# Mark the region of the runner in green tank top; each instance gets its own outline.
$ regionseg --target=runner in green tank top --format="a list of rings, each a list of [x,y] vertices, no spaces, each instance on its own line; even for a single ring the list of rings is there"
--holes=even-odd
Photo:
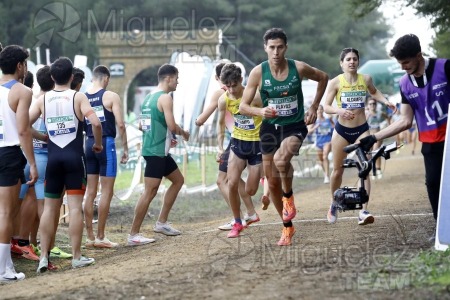
[[[268,56],[268,60],[257,66],[251,72],[240,105],[240,114],[264,117],[260,132],[264,171],[269,185],[271,199],[281,218],[284,225],[281,238],[277,244],[281,246],[290,245],[295,231],[291,220],[295,217],[296,213],[292,189],[293,169],[291,162],[292,157],[297,154],[307,134],[306,125],[315,123],[317,115],[317,108],[324,93],[328,82],[327,74],[303,62],[284,58],[287,48],[287,36],[281,28],[271,28],[264,34],[264,49]],[[316,95],[312,104],[305,115],[303,104],[304,100],[301,88],[301,81],[304,77],[318,82]],[[259,90],[263,103],[263,108],[251,107],[250,104]]]
[[[262,74],[262,85],[260,88],[261,97],[263,101],[263,105],[274,109],[278,114],[274,117],[264,121],[270,124],[287,125],[303,121],[304,117],[304,100],[302,91],[300,78],[296,66],[295,61],[291,59],[286,59],[288,66],[288,73],[286,79],[279,81],[272,76],[268,60],[261,64]]]
[[[170,148],[171,133],[166,122],[164,112],[158,111],[158,101],[161,96],[168,93],[164,91],[159,91],[148,95],[143,102],[142,107],[141,121],[143,134],[143,141],[142,156],[156,156],[163,157],[167,156]]]
[[[182,136],[185,141],[189,140],[190,133],[182,129],[175,122],[173,112],[173,100],[169,93],[176,90],[178,82],[178,69],[171,65],[165,64],[158,69],[158,90],[146,98],[141,108],[142,110],[139,127],[143,132],[143,145],[142,154],[146,162],[146,166],[144,174],[144,191],[136,204],[135,213],[130,233],[128,236],[128,245],[133,246],[142,245],[154,242],[156,239],[146,238],[139,233],[143,221],[151,202],[156,195],[163,177],[165,177],[171,181],[171,184],[164,196],[163,203],[158,219],[153,229],[156,232],[171,236],[179,235],[181,232],[173,227],[167,222],[168,216],[178,194],[184,183],[184,178],[175,162],[169,153],[172,137],[172,133]]]

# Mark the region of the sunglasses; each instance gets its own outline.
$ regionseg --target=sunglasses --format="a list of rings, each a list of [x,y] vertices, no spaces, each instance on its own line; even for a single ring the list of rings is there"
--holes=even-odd
[[[369,103],[369,105],[376,105],[376,103]]]
[[[355,48],[349,47],[351,48],[345,48],[341,51],[344,52],[353,52],[358,53],[359,51]]]

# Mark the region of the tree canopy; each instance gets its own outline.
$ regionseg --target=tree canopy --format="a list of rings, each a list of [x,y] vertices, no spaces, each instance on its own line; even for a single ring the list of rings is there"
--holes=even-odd
[[[248,69],[266,59],[262,37],[265,31],[272,27],[282,27],[288,35],[288,56],[308,63],[327,72],[332,76],[340,73],[339,56],[341,49],[348,47],[359,48],[363,62],[370,59],[388,58],[385,47],[390,34],[385,19],[379,11],[373,11],[356,20],[352,7],[343,3],[326,0],[317,0],[312,3],[306,0],[286,0],[273,5],[273,1],[265,0],[205,0],[201,1],[191,0],[133,0],[125,2],[121,0],[69,0],[61,2],[48,2],[48,0],[37,0],[18,6],[14,0],[0,0],[0,41],[4,44],[19,44],[32,49],[37,45],[51,50],[51,61],[60,56],[72,57],[76,54],[88,55],[88,63],[90,67],[98,63],[98,53],[95,36],[98,31],[167,30],[183,21],[187,22],[189,29],[197,29],[203,27],[214,27],[222,29],[224,38],[222,47],[226,56],[232,60],[241,61]],[[36,60],[35,53],[31,59]]]
[[[431,20],[431,26],[436,32],[436,37],[435,37],[432,45],[436,52],[437,56],[444,57],[450,57],[450,50],[448,46],[450,43],[450,0],[402,0],[404,6],[411,6],[415,8],[419,14]],[[383,2],[387,2],[387,0],[347,0],[348,3],[355,8],[355,15],[358,17],[364,17],[376,10]]]

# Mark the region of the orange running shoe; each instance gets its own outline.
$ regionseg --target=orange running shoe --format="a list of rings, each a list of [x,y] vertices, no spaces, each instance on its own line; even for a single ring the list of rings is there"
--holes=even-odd
[[[12,239],[11,242],[11,252],[17,254],[22,255],[23,253],[21,249],[19,248],[17,240]]]
[[[39,257],[38,256],[34,251],[34,250],[31,245],[23,246],[18,246],[17,244],[16,248],[21,250],[22,254],[23,257],[27,259],[35,261],[39,261]]]
[[[290,221],[295,217],[297,212],[296,209],[293,195],[289,198],[283,197],[282,199],[283,205],[283,209],[282,213],[283,221],[286,222]]]
[[[295,233],[295,229],[292,225],[292,227],[283,227],[282,234],[281,238],[280,239],[277,244],[280,246],[287,246],[291,245],[292,241],[292,238]]]
[[[263,210],[267,210],[267,209],[270,204],[270,200],[268,196],[264,195],[261,197],[262,209]]]

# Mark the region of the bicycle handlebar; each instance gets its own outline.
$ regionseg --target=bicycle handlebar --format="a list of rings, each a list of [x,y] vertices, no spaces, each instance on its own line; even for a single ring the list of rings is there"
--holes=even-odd
[[[356,150],[356,154],[360,162],[355,162],[355,164],[351,164],[351,166],[356,166],[358,169],[360,178],[366,178],[370,171],[372,167],[372,163],[380,157],[384,157],[385,159],[389,159],[390,155],[389,153],[394,151],[403,146],[403,144],[399,145],[395,142],[388,145],[383,145],[378,149],[371,152],[366,152],[361,148],[359,143],[355,144],[347,145],[349,146],[344,147],[343,152],[350,153]],[[365,154],[372,154],[372,156],[369,160]]]
[[[355,150],[360,147],[360,144],[358,143],[356,144],[351,144],[343,148],[343,151],[349,154],[350,153],[354,151]]]

